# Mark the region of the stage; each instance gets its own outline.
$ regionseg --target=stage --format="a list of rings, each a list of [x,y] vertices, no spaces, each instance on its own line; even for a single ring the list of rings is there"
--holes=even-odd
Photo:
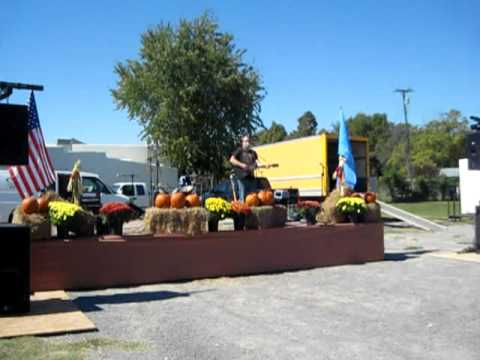
[[[163,235],[80,238],[64,240],[32,241],[31,291],[82,289],[94,289],[127,286],[182,280],[288,271],[327,266],[361,263],[384,260],[383,223],[362,223],[360,224],[340,224],[333,226],[320,226],[290,225],[285,227],[262,230],[236,231],[224,231],[192,237],[180,235]]]

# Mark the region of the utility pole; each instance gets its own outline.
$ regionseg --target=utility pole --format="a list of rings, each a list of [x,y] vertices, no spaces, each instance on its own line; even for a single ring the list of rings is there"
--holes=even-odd
[[[404,119],[406,127],[406,162],[407,178],[410,182],[412,178],[411,165],[411,161],[410,138],[410,132],[408,120],[408,109],[407,107],[409,102],[408,93],[413,92],[413,90],[409,88],[405,89],[396,89],[395,92],[401,93],[402,97],[403,106],[404,114]]]
[[[160,171],[159,149],[159,144],[158,140],[155,140],[155,152],[156,170],[156,180],[155,185],[156,191],[159,191],[160,175],[159,171]]]
[[[153,167],[153,150],[152,145],[149,141],[147,149],[148,154],[147,157],[149,173],[149,181],[148,200],[150,205],[153,205]]]

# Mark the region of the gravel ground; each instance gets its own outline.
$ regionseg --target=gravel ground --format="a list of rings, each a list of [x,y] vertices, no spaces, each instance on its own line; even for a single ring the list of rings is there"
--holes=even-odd
[[[48,339],[68,341],[101,336],[141,342],[147,346],[142,352],[125,352],[114,350],[91,352],[92,359],[387,359],[480,359],[480,281],[480,263],[458,261],[428,256],[429,252],[436,250],[460,250],[472,244],[473,225],[456,225],[441,233],[428,233],[407,229],[387,228],[385,236],[386,261],[359,265],[340,266],[277,274],[215,279],[96,291],[73,292],[69,294],[98,328],[99,332],[53,337]]]

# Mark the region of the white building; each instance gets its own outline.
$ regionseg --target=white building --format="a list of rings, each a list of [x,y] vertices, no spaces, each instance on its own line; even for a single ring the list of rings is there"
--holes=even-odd
[[[177,186],[178,178],[177,169],[170,166],[167,161],[160,159],[158,165],[158,172],[152,150],[145,144],[124,145],[106,144],[86,144],[74,139],[59,139],[56,145],[47,145],[55,170],[71,170],[75,161],[80,159],[82,171],[97,173],[109,186],[116,182],[126,182],[132,180],[136,182],[144,182],[149,186],[155,186],[158,173],[158,185],[170,190]]]
[[[476,210],[476,206],[480,206],[480,170],[470,170],[468,164],[468,159],[460,159],[459,162],[460,192],[461,210],[462,214],[475,214]]]

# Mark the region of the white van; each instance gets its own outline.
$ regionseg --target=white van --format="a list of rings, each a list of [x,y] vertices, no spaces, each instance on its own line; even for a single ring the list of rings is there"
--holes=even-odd
[[[150,206],[149,201],[149,193],[146,184],[141,182],[119,182],[113,184],[112,188],[114,193],[123,195],[129,197],[130,202],[134,204],[140,208],[144,209]]]
[[[83,197],[88,201],[89,198],[98,202],[98,195],[100,195],[100,205],[111,201],[129,203],[129,198],[120,194],[116,194],[101,180],[97,174],[85,172],[80,172],[84,190]],[[10,222],[15,208],[22,201],[11,179],[7,170],[0,170],[0,222]],[[70,196],[66,190],[71,171],[55,171],[56,181],[49,186],[48,190],[54,191],[64,198],[69,198]]]

